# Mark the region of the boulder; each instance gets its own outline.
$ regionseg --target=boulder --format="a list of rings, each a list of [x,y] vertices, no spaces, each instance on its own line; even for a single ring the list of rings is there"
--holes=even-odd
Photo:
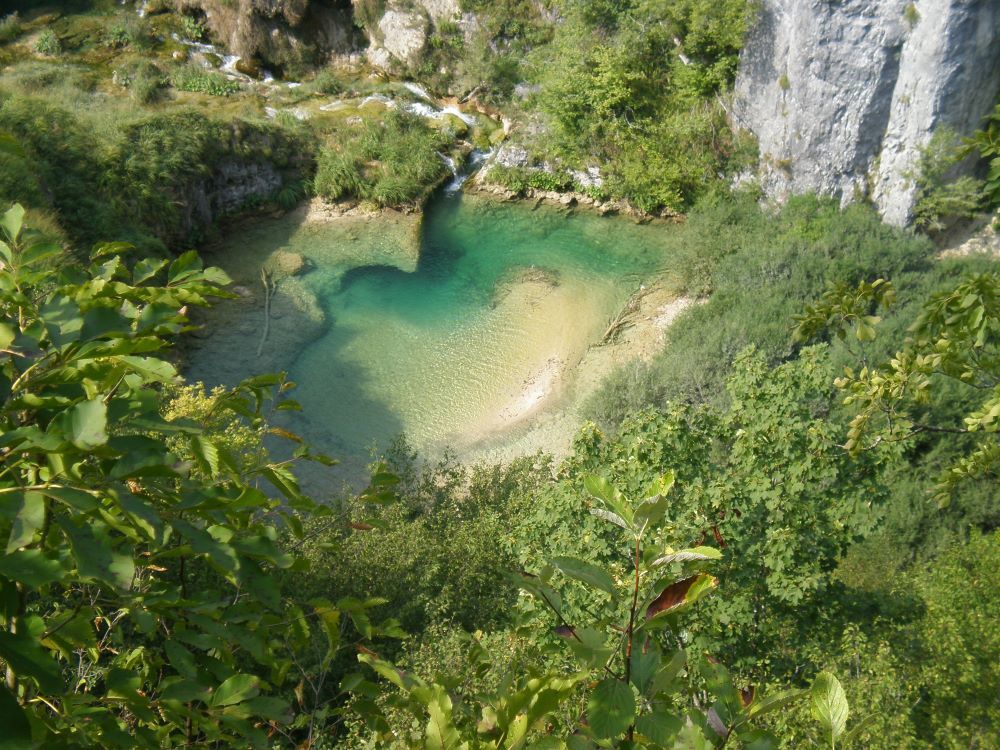
[[[301,274],[308,270],[310,266],[309,261],[300,253],[279,249],[273,253],[270,259],[269,265],[275,274],[281,276],[296,276]]]
[[[419,12],[400,10],[388,10],[379,22],[379,28],[382,38],[382,47],[394,58],[408,65],[417,65],[427,39],[429,28],[429,24],[425,16]]]

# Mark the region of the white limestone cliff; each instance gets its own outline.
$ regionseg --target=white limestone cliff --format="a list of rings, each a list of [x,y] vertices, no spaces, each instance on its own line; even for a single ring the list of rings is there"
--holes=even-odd
[[[733,120],[754,133],[760,142],[762,186],[770,197],[781,200],[792,194],[812,191],[840,198],[844,202],[870,197],[888,222],[902,226],[910,221],[916,195],[912,177],[918,156],[936,129],[945,125],[964,135],[974,131],[993,106],[1000,84],[1000,0],[764,0],[759,18],[747,36],[736,84]]]

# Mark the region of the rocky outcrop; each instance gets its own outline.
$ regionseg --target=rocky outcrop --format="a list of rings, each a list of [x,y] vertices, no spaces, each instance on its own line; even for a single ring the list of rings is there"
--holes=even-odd
[[[444,23],[456,21],[462,17],[459,0],[417,0],[413,2],[401,2],[390,0],[377,23],[370,23],[367,29],[370,39],[370,45],[367,52],[369,62],[377,67],[390,71],[398,69],[403,70],[414,67],[419,63],[428,39],[434,28]]]
[[[283,184],[282,177],[274,165],[265,161],[250,161],[231,158],[225,159],[214,165],[210,176],[199,180],[186,191],[182,228],[185,233],[211,224],[221,216],[242,210],[250,203],[268,200]]]
[[[759,17],[747,38],[737,79],[733,115],[735,123],[752,131],[760,141],[762,185],[768,195],[781,201],[790,194],[813,191],[849,201],[871,197],[887,221],[901,226],[909,222],[916,195],[912,175],[921,150],[936,129],[945,125],[964,135],[972,131],[992,107],[1000,84],[1000,4],[995,0],[839,0],[764,0]]]
[[[229,53],[247,60],[255,60],[273,68],[321,64],[332,55],[350,52],[358,43],[349,0],[188,0],[173,0],[179,10],[201,15],[213,39],[218,40]]]

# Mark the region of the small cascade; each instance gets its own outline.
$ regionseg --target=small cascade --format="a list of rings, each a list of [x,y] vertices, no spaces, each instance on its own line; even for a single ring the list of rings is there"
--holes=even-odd
[[[445,193],[452,193],[458,190],[461,186],[459,168],[454,158],[438,151],[438,155],[450,170],[453,176],[451,181],[445,187]],[[458,186],[455,188],[456,182]]]
[[[419,85],[411,82],[404,82],[403,86],[417,97],[426,101],[433,101],[433,99],[425,89]]]
[[[444,193],[451,195],[457,193],[461,190],[465,183],[493,154],[494,150],[485,151],[474,149],[464,164],[458,167],[452,158],[443,154],[439,154],[452,171],[453,177],[444,187]]]

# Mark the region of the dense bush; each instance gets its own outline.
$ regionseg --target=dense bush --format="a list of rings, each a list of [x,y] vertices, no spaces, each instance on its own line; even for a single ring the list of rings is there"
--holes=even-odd
[[[567,18],[558,28],[552,45],[538,52],[541,90],[536,96],[537,106],[548,116],[555,138],[546,148],[574,163],[596,157],[609,163],[608,191],[648,212],[664,208],[683,210],[718,180],[720,173],[743,166],[750,154],[729,130],[723,110],[714,98],[731,83],[751,6],[743,0],[714,3],[692,0],[660,5],[627,2],[625,9],[602,3],[566,2]]]
[[[370,201],[382,206],[398,206],[413,203],[425,196],[429,188],[448,172],[440,153],[451,142],[445,134],[430,128],[414,115],[390,110],[382,121],[369,119],[360,127],[345,133],[340,131],[319,154],[315,182],[315,193],[329,200],[352,197]]]
[[[205,69],[196,65],[186,65],[178,68],[170,75],[171,84],[178,90],[208,94],[216,96],[229,96],[240,91],[241,87],[239,83],[218,72]]]

